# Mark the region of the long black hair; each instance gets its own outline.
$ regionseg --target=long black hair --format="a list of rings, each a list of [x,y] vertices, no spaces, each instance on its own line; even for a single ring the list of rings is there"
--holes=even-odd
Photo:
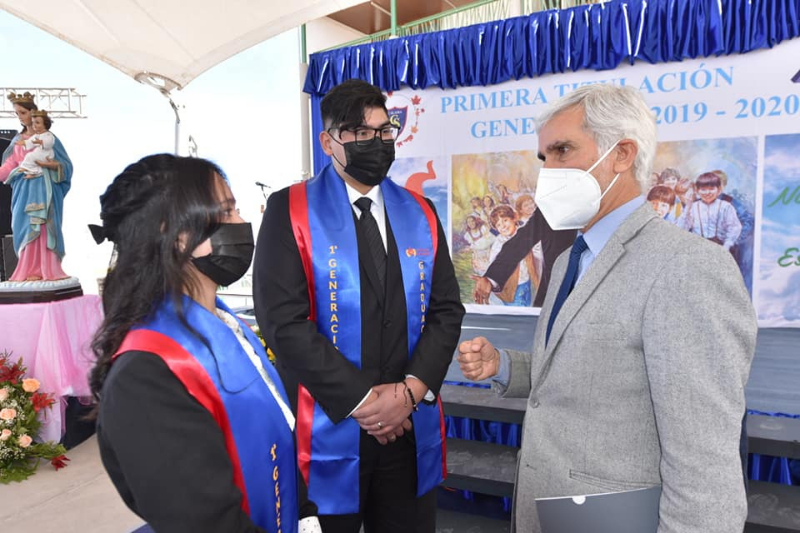
[[[192,331],[186,322],[181,303],[184,290],[193,293],[198,284],[186,268],[193,250],[217,228],[223,214],[220,199],[216,194],[216,180],[225,178],[223,172],[211,162],[201,159],[159,154],[146,157],[128,166],[111,184],[100,198],[101,208],[102,234],[114,244],[117,255],[116,262],[105,278],[102,301],[105,317],[91,343],[97,360],[89,378],[93,394],[98,399],[114,355],[131,327],[146,320],[166,298],[172,298],[182,322]]]

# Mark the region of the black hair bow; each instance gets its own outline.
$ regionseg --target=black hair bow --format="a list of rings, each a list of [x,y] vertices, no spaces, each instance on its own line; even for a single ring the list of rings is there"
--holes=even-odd
[[[113,237],[110,231],[104,227],[92,224],[89,224],[88,227],[93,237],[97,244],[101,244],[104,240],[108,240],[113,243]]]

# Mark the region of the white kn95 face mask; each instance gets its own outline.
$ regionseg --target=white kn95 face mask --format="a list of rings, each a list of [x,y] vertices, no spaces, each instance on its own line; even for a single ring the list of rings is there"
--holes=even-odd
[[[536,204],[553,230],[582,229],[598,213],[601,199],[615,184],[620,174],[617,174],[606,190],[601,194],[599,185],[591,172],[618,145],[618,140],[587,170],[572,168],[542,168],[539,173],[535,197]]]

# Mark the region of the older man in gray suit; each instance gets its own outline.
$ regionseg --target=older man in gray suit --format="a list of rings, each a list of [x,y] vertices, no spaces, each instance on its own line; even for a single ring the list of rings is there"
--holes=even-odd
[[[735,261],[724,249],[663,221],[641,197],[649,178],[656,147],[656,127],[652,113],[639,92],[629,88],[594,84],[578,89],[554,104],[539,121],[539,157],[545,162],[537,186],[536,202],[553,229],[581,229],[574,245],[554,262],[552,284],[541,311],[531,354],[497,349],[482,337],[461,343],[458,360],[466,377],[476,380],[494,377],[496,387],[507,397],[528,397],[515,494],[513,526],[517,532],[540,531],[536,498],[612,492],[661,485],[658,533],[741,533],[748,511],[738,447],[745,402],[744,389],[754,351],[757,328],[754,311]]]

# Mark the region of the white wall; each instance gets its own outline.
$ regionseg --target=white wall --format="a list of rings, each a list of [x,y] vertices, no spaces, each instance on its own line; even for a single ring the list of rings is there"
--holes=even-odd
[[[306,35],[307,51],[309,54],[346,43],[361,38],[366,35],[327,17],[325,17],[310,22],[306,24]]]

